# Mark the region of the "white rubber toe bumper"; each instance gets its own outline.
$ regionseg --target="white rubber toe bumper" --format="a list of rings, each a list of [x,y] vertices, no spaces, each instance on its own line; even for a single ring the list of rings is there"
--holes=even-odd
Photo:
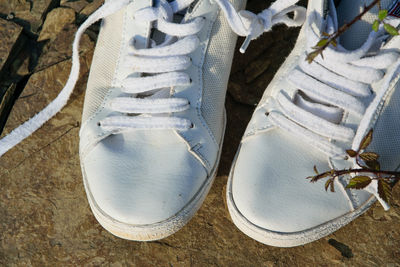
[[[85,186],[91,207],[97,219],[103,227],[115,235],[126,239],[143,241],[161,239],[179,230],[194,214],[200,206],[212,183],[213,177],[208,177],[204,167],[200,163],[189,151],[185,143],[172,131],[145,131],[136,131],[136,132],[113,135],[100,142],[82,161]]]
[[[290,247],[305,244],[323,237],[335,231],[348,223],[368,209],[375,199],[371,198],[354,211],[351,206],[346,196],[341,190],[341,185],[337,184],[335,193],[325,192],[323,183],[312,184],[305,178],[313,174],[313,166],[316,165],[321,170],[329,169],[324,156],[312,148],[305,149],[297,139],[277,129],[253,136],[243,141],[239,150],[228,181],[227,199],[229,211],[234,222],[239,229],[249,236],[258,241],[268,245],[283,247]],[[302,151],[301,155],[297,151]]]

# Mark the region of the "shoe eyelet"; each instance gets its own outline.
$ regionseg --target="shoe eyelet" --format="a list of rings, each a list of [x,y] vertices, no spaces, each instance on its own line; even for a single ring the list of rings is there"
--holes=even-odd
[[[100,127],[101,127],[101,123],[99,122],[97,122],[97,126]]]
[[[193,81],[190,77],[189,82],[191,85],[193,82]]]
[[[195,127],[194,123],[191,123],[190,128],[191,129],[193,129]]]

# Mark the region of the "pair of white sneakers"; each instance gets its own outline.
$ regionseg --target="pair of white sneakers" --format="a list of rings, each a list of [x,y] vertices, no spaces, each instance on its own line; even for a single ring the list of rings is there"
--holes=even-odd
[[[311,65],[304,59],[325,32],[334,32],[340,24],[353,18],[365,4],[363,0],[342,0],[336,6],[333,0],[309,0],[307,9],[295,5],[298,0],[278,0],[258,15],[245,11],[236,12],[245,6],[247,0],[106,0],[105,4],[86,20],[78,32],[74,44],[73,67],[66,87],[48,107],[0,141],[0,156],[25,138],[58,112],[66,103],[76,83],[79,72],[79,40],[85,30],[98,19],[103,19],[88,82],[80,134],[80,157],[85,188],[92,211],[102,226],[115,235],[126,239],[146,241],[160,239],[174,233],[186,224],[199,208],[211,187],[218,166],[225,127],[224,101],[237,35],[248,36],[241,50],[246,50],[249,43],[276,24],[299,26],[304,23],[295,47],[270,84],[255,111],[242,140],[230,173],[227,190],[227,201],[230,214],[237,227],[252,238],[269,245],[288,247],[307,243],[332,233],[366,211],[380,197],[372,190],[351,191],[345,188],[351,177],[343,177],[335,182],[337,193],[326,193],[319,183],[312,184],[305,178],[312,175],[314,164],[321,170],[353,167],[355,163],[346,157],[346,148],[357,148],[368,129],[375,128],[373,147],[380,154],[386,169],[397,170],[400,162],[400,123],[399,56],[400,38],[390,38],[383,29],[371,33],[371,25],[377,16],[374,10],[341,37],[339,45],[328,47]],[[386,19],[396,28],[400,22],[393,16]],[[382,6],[390,6],[393,1],[381,0]]]

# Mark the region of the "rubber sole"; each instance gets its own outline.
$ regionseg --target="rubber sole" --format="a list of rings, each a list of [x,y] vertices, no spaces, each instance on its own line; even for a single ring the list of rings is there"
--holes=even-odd
[[[250,221],[240,212],[235,203],[232,191],[232,186],[234,170],[237,155],[237,153],[228,179],[227,194],[227,204],[230,215],[235,225],[245,234],[259,242],[267,245],[279,247],[291,247],[303,245],[320,239],[334,232],[349,223],[368,210],[375,202],[376,198],[373,196],[361,206],[357,209],[342,216],[315,227],[296,232],[279,232],[266,229],[254,224]]]
[[[81,164],[85,190],[86,192],[89,204],[94,215],[97,220],[102,226],[104,228],[112,234],[121,238],[134,241],[153,241],[162,239],[171,235],[179,231],[182,227],[186,225],[199,209],[204,201],[211,187],[216,176],[221,155],[224,134],[223,134],[221,141],[216,163],[210,176],[205,181],[193,198],[177,213],[173,216],[163,221],[157,223],[145,225],[135,225],[124,223],[114,219],[103,211],[97,204],[88,186],[85,170]],[[226,123],[226,112],[224,112],[224,124],[223,133],[225,133]]]
[[[194,197],[185,207],[172,217],[166,220],[154,224],[142,225],[134,225],[128,224],[115,220],[104,212],[97,204],[87,186],[86,178],[84,178],[84,184],[90,206],[93,213],[98,222],[108,231],[114,235],[121,238],[134,241],[152,241],[162,239],[173,234],[179,230],[191,219],[201,206],[211,187],[215,177],[215,175],[212,177],[207,179],[205,184],[201,188]]]

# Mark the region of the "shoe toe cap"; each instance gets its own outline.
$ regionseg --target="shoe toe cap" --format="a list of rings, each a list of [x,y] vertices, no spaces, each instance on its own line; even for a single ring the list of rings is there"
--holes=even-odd
[[[324,191],[324,182],[311,183],[306,177],[313,175],[313,165],[317,166],[320,171],[329,170],[326,156],[304,144],[299,140],[279,130],[272,130],[249,138],[242,143],[232,174],[231,194],[236,207],[243,216],[254,225],[272,231],[289,233],[307,230],[343,215],[351,210],[349,201],[340,186],[336,183],[336,193]]]
[[[110,217],[123,223],[135,225],[145,225],[159,223],[172,217],[187,205],[199,190],[207,178],[206,170],[195,157],[189,152],[187,147],[175,133],[154,131],[150,134],[142,133],[112,135],[100,142],[85,158],[82,162],[89,196],[98,208]]]

